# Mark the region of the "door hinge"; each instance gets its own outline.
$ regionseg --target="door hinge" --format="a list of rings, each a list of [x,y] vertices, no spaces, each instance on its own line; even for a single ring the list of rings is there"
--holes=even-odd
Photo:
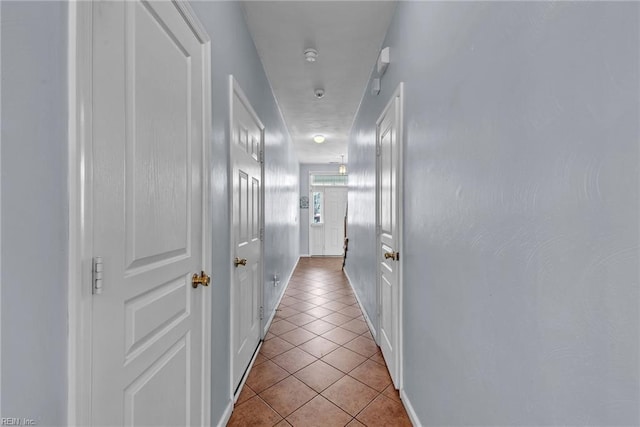
[[[264,318],[264,308],[265,307],[261,306],[259,311],[260,319],[261,320],[265,319]]]
[[[261,228],[260,231],[259,235],[260,241],[264,241],[264,228]]]
[[[260,163],[263,164],[264,164],[264,150],[260,150],[259,157],[260,159]]]
[[[92,277],[92,293],[95,295],[101,294],[103,289],[103,258],[98,256],[93,258]]]
[[[381,227],[380,225],[376,225],[376,234],[379,235],[381,234]]]
[[[379,156],[381,155],[381,149],[379,144],[376,144],[376,155]]]

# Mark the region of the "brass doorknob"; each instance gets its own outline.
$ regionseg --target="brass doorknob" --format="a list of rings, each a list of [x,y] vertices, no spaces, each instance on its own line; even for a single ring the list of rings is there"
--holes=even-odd
[[[399,258],[399,253],[397,252],[385,252],[384,257],[386,259],[398,260]]]
[[[246,266],[247,262],[247,260],[243,258],[242,259],[237,257],[234,259],[234,263],[235,267],[238,267],[240,265]]]
[[[192,287],[197,289],[198,285],[200,285],[204,286],[208,286],[210,282],[210,276],[206,275],[202,270],[199,276],[197,273],[192,275]]]

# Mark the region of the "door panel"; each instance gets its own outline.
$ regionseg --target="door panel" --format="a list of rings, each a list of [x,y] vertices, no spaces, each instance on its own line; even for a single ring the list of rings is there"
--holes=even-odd
[[[395,386],[398,387],[400,378],[400,360],[399,351],[401,314],[400,310],[401,280],[399,259],[401,231],[400,222],[401,217],[399,209],[401,205],[399,184],[400,180],[401,109],[401,89],[393,97],[377,123],[377,144],[378,148],[377,185],[378,258],[379,318],[379,343]]]
[[[232,259],[238,258],[246,260],[246,265],[232,266],[232,363],[233,367],[232,378],[234,392],[241,381],[261,338],[261,321],[260,317],[262,274],[262,243],[260,238],[262,223],[262,175],[261,152],[263,145],[263,126],[239,89],[232,80],[233,93],[231,109],[233,134],[231,141],[231,155],[233,167],[232,199],[232,224],[233,246]]]
[[[189,195],[191,166],[189,160],[191,110],[190,106],[191,90],[191,60],[187,46],[183,46],[174,30],[168,27],[149,3],[134,2],[129,8],[126,25],[127,56],[125,62],[126,86],[132,89],[127,92],[125,109],[128,118],[126,122],[127,152],[126,179],[131,185],[126,185],[127,252],[130,269],[187,253],[190,223],[188,219]]]
[[[171,3],[99,2],[94,3],[93,72],[93,231],[94,255],[104,258],[103,293],[92,297],[92,423],[96,425],[201,424],[204,414],[200,396],[202,385],[204,309],[205,290],[191,288],[191,275],[203,268],[202,179],[204,65],[202,45],[179,10]]]

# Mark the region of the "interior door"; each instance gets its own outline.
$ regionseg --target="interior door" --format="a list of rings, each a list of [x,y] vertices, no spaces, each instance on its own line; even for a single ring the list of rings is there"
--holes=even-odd
[[[262,214],[262,175],[263,125],[235,81],[231,77],[232,97],[231,113],[232,121],[231,155],[232,163],[232,211],[231,215],[233,240],[232,269],[232,312],[233,390],[237,389],[259,343],[261,336],[261,320],[260,315],[262,280]]]
[[[325,213],[324,240],[324,255],[333,256],[339,256],[343,254],[344,246],[344,218],[346,213],[347,197],[347,187],[325,187],[324,193]]]
[[[396,388],[399,386],[399,350],[401,313],[400,309],[401,285],[400,242],[401,200],[400,196],[401,184],[401,86],[392,99],[377,122],[377,150],[378,154],[377,171],[377,199],[378,211],[377,215],[378,243],[378,278],[380,315],[379,316],[379,344]]]
[[[192,275],[203,271],[203,193],[204,101],[204,48],[174,2],[100,1],[93,4],[92,88],[93,246],[93,256],[102,258],[102,266],[98,263],[91,313],[92,342],[91,423],[97,425],[203,425],[205,408],[202,401],[204,352],[203,334],[208,333],[203,314],[210,296],[207,288],[192,288]]]

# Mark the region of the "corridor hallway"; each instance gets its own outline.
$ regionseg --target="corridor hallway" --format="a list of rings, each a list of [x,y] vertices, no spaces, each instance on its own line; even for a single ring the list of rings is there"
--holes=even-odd
[[[382,355],[372,338],[355,297],[341,268],[342,258],[300,258],[272,324],[234,408],[228,426],[346,426],[411,426],[410,421],[390,378]]]

